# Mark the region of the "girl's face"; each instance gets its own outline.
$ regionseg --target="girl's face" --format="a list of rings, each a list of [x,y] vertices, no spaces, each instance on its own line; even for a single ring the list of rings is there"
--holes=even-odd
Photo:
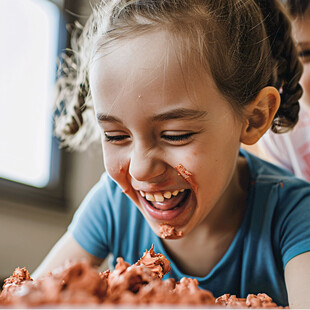
[[[296,40],[298,44],[298,48],[304,67],[304,71],[300,82],[302,86],[304,91],[303,95],[302,100],[309,108],[310,106],[310,9],[303,17],[295,19],[293,23],[293,31]]]
[[[235,181],[234,174],[239,151],[239,143],[242,125],[236,118],[230,106],[215,87],[212,79],[207,73],[199,74],[192,69],[182,67],[167,33],[163,32],[150,33],[134,38],[119,41],[104,55],[98,55],[92,66],[90,74],[91,91],[97,117],[101,132],[105,167],[111,177],[122,187],[124,191],[135,203],[154,231],[159,235],[160,224],[168,224],[187,234],[205,220],[212,211],[221,206],[230,204]],[[187,170],[183,171],[175,169],[180,164]]]

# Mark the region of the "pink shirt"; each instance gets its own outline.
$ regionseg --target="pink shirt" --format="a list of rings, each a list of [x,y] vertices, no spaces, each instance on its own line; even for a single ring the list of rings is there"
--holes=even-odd
[[[276,164],[289,170],[297,176],[310,182],[310,109],[303,104],[301,104],[301,109],[299,115],[299,120],[294,129],[287,133],[281,134],[276,134],[269,130],[261,139],[258,143],[259,148],[267,159]]]

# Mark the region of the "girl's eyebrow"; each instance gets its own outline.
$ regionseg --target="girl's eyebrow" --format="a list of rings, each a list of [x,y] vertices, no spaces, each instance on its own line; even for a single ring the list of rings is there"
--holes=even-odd
[[[175,109],[167,112],[156,115],[151,118],[151,121],[165,121],[175,119],[193,120],[196,119],[203,119],[208,113],[205,111],[189,109],[179,108],[180,109]],[[114,116],[105,114],[103,113],[98,113],[97,112],[96,117],[99,122],[114,122],[121,123],[122,125],[122,121],[118,118]]]
[[[121,123],[122,125],[122,121],[119,118],[109,115],[102,113],[98,113],[97,112],[96,117],[99,123],[100,122],[114,122]]]
[[[156,115],[152,117],[152,121],[164,121],[174,119],[183,119],[187,120],[202,119],[207,115],[207,111],[195,110],[191,109],[179,108],[180,109],[175,109],[167,112]]]

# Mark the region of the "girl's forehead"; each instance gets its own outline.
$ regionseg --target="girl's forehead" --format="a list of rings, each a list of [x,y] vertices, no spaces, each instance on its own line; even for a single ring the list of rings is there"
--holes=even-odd
[[[173,91],[174,86],[185,84],[188,90],[196,88],[196,84],[201,80],[207,80],[215,86],[212,78],[204,66],[198,65],[195,59],[184,53],[179,43],[171,34],[164,30],[157,30],[133,37],[117,40],[113,42],[100,51],[95,57],[90,70],[90,82],[92,86],[97,84],[99,88],[103,85],[114,84],[131,86],[135,88],[138,86],[131,81],[139,80],[146,90],[149,85],[161,84],[159,86],[168,91]]]
[[[197,70],[196,75],[204,71],[209,71],[208,68],[206,59],[199,54],[197,47],[198,44],[194,38],[188,38],[188,34],[177,33],[173,33],[165,29],[155,28],[154,29],[150,29],[142,33],[130,34],[128,36],[120,38],[97,44],[102,47],[98,49],[93,58],[92,64],[95,63],[98,58],[107,57],[109,62],[115,65],[125,63],[129,65],[139,62],[140,66],[144,62],[143,67],[148,68],[148,63],[152,63],[152,60],[156,59],[157,68],[166,67],[168,63],[176,60],[183,71],[185,70],[190,71]]]
[[[166,40],[156,34],[146,40],[137,39],[129,40],[105,56],[98,58],[94,64],[91,75],[91,90],[94,102],[96,113],[116,116],[127,124],[138,123],[137,119],[142,120],[147,120],[159,114],[168,112],[172,110],[211,111],[225,105],[223,111],[227,112],[227,102],[217,89],[211,77],[207,74],[201,75],[195,74],[189,69],[185,72],[174,50],[165,44]],[[144,45],[145,42],[151,43],[148,46]]]
[[[190,90],[198,81],[208,79],[208,83],[215,84],[211,75],[207,67],[199,61],[199,56],[193,52],[192,53],[174,36],[166,30],[157,29],[146,33],[116,40],[101,50],[96,55],[92,64],[90,72],[91,77],[99,78],[106,81],[111,81],[114,79],[123,79],[124,73],[128,83],[135,79],[143,79],[145,86],[159,79],[165,82],[162,86],[166,86],[178,79],[185,83]]]
[[[141,113],[151,114],[158,114],[158,109],[162,112],[172,108],[179,108],[205,110],[213,110],[219,104],[228,106],[230,112],[232,112],[232,107],[218,89],[211,75],[205,70],[196,66],[190,59],[186,60],[180,56],[178,47],[165,31],[157,31],[133,38],[122,40],[111,46],[109,52],[94,60],[90,76],[90,84],[96,112],[113,113],[120,114],[123,109],[123,118],[128,118],[131,113],[137,114],[137,105],[147,110]]]

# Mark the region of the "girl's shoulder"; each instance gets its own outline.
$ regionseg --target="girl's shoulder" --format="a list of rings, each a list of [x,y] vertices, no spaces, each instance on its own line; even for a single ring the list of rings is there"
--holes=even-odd
[[[302,197],[308,201],[310,206],[310,183],[297,177],[291,172],[286,169],[272,163],[264,160],[244,150],[239,151],[247,160],[250,172],[250,191],[258,193],[263,197],[263,193],[270,198],[277,196],[278,201],[282,200],[286,200],[286,205],[292,204],[294,202],[298,201],[298,197]]]
[[[290,218],[290,220],[295,221],[297,215],[305,214],[308,222],[308,219],[310,222],[310,183],[299,178],[298,178],[289,171],[255,156],[247,152],[242,150],[241,153],[247,159],[250,171],[249,199],[252,211],[252,214],[262,213],[263,214],[268,213],[271,218],[277,218],[276,222],[280,223]]]
[[[281,182],[281,180],[289,178],[295,178],[294,176],[290,171],[263,159],[243,149],[240,149],[240,155],[244,157],[247,161],[250,173],[251,180],[256,182],[264,180],[272,182],[274,181],[277,182],[277,181]]]

